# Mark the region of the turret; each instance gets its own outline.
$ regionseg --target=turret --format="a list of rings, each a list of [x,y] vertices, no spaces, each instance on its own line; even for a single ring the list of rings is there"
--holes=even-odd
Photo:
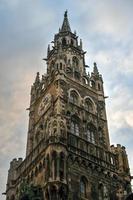
[[[18,161],[15,157],[10,163],[10,167],[8,171],[8,175],[7,186],[6,191],[7,197],[15,196],[16,190],[16,188],[15,187],[18,174],[17,175],[17,170],[16,170],[17,168],[22,162],[23,161],[22,158],[19,158]]]
[[[99,73],[98,68],[96,63],[94,62],[93,72],[91,73],[91,77],[90,78],[92,87],[102,93],[103,93],[103,82],[102,77]]]
[[[118,157],[118,172],[123,175],[129,175],[130,173],[129,165],[126,151],[125,147],[120,145],[121,144],[117,144],[117,145],[116,147],[112,146],[111,147],[111,151],[117,155]]]

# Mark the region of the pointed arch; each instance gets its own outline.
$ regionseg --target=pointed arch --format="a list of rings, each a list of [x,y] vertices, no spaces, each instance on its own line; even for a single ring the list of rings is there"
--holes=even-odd
[[[79,105],[81,101],[81,97],[79,92],[75,89],[74,88],[70,88],[68,92],[68,97],[69,101],[75,104]]]
[[[94,101],[90,96],[86,96],[85,98],[84,96],[84,103],[86,110],[90,111],[91,112],[96,113],[96,105]]]

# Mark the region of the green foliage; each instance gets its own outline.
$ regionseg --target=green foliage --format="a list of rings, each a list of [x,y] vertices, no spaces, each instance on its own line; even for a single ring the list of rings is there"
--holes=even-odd
[[[30,200],[43,200],[43,196],[42,189],[38,186],[29,185],[24,179],[20,186],[19,195],[19,200],[24,200],[22,199],[26,198]]]

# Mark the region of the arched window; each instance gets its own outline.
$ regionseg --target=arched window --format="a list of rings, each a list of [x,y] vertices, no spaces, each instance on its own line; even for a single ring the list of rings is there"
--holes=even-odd
[[[87,128],[86,132],[87,140],[92,143],[95,144],[96,140],[95,142],[95,134],[96,130],[94,126],[93,125],[89,125]]]
[[[93,104],[91,100],[87,98],[85,101],[85,109],[90,112],[93,112],[94,111],[93,106]]]
[[[74,91],[73,90],[70,94],[70,102],[74,104],[78,104],[78,96],[76,92]]]
[[[71,133],[76,135],[79,136],[79,126],[78,122],[74,121],[72,121],[71,124]]]
[[[80,193],[81,197],[86,198],[86,193],[87,185],[87,181],[86,180],[83,176],[80,181]]]

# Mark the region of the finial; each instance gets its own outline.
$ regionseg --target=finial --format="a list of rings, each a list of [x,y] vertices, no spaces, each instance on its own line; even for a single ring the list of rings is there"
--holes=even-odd
[[[64,14],[64,17],[67,18],[67,11],[68,13],[67,9]]]

